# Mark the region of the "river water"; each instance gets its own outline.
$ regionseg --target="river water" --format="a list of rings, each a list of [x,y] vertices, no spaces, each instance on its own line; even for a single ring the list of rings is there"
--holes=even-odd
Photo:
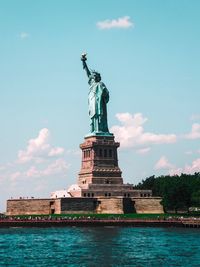
[[[148,228],[98,227],[89,228],[69,227],[64,228],[16,228],[0,229],[0,266],[67,266],[79,267],[80,266],[102,267],[111,266],[160,266],[200,266],[200,233],[199,229],[167,228]]]

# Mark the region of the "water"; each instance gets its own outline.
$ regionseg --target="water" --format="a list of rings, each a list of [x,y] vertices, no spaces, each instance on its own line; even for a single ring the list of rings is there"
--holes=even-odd
[[[0,266],[57,266],[64,266],[83,267],[87,266],[96,267],[100,266],[104,267],[115,266],[160,266],[200,266],[200,233],[199,229],[160,228],[141,228],[103,227],[85,228],[68,227],[64,228],[18,228],[0,229]]]

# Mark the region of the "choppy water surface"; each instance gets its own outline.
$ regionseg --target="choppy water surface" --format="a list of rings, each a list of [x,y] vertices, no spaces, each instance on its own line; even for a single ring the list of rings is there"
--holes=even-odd
[[[34,228],[20,228],[0,229],[0,266],[96,266],[190,266],[200,266],[200,231],[197,229],[157,228],[125,228],[115,227],[83,228],[68,227],[64,228],[50,228],[46,229]]]

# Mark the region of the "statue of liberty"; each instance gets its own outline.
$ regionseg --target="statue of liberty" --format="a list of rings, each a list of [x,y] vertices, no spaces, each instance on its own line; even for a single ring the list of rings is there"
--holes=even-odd
[[[89,85],[90,85],[88,97],[89,115],[91,122],[90,127],[91,125],[90,132],[96,134],[100,134],[113,135],[109,133],[107,121],[107,104],[109,100],[109,92],[105,85],[101,80],[101,74],[97,72],[89,69],[86,63],[87,57],[86,59],[86,54],[82,54],[81,61],[82,59],[83,65],[83,69],[85,69],[87,75],[89,80],[88,81]]]

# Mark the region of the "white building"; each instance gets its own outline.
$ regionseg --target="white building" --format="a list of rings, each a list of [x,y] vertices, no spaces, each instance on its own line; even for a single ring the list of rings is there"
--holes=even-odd
[[[81,188],[76,184],[71,185],[67,190],[58,190],[54,192],[51,193],[51,198],[58,198],[73,197],[81,197]]]

